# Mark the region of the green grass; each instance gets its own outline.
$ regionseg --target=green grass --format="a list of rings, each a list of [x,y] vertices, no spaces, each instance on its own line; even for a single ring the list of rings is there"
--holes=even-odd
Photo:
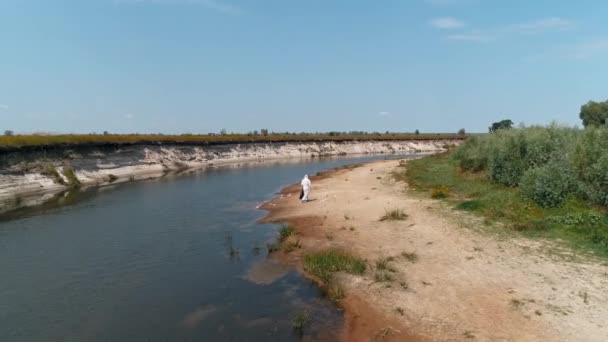
[[[401,209],[396,208],[392,209],[385,209],[385,213],[380,219],[380,221],[387,221],[404,220],[408,218],[408,215]]]
[[[289,134],[278,133],[266,135],[233,134],[217,135],[196,135],[192,134],[172,135],[148,134],[85,134],[63,135],[26,135],[0,136],[0,148],[31,146],[83,145],[106,144],[131,144],[156,143],[160,142],[171,143],[214,144],[230,143],[279,142],[291,141],[295,142],[318,141],[345,141],[362,140],[366,141],[373,140],[460,140],[467,138],[456,134],[368,134],[364,135],[352,134],[331,135],[327,134]]]
[[[330,285],[329,285],[326,291],[327,297],[331,300],[337,302],[345,298],[346,295],[344,290],[340,285],[336,284],[332,284]]]
[[[279,241],[282,242],[286,240],[289,237],[295,234],[296,232],[295,228],[291,226],[287,225],[283,225],[279,230]]]
[[[310,316],[307,311],[300,311],[292,320],[292,327],[295,333],[301,336],[304,332],[304,330],[306,326],[309,322],[310,320]]]
[[[473,212],[483,217],[490,226],[502,227],[501,231],[528,236],[563,240],[573,247],[583,251],[591,252],[597,255],[608,256],[608,218],[606,209],[598,207],[573,196],[567,199],[560,208],[544,208],[522,195],[517,187],[510,187],[490,182],[484,173],[462,172],[451,158],[449,152],[409,161],[406,172],[394,176],[408,181],[411,187],[419,193],[431,195],[432,189],[441,188],[449,189],[450,197],[443,199],[457,210]]]
[[[71,188],[76,188],[80,187],[81,184],[76,175],[72,167],[68,165],[66,165],[63,170],[63,175],[67,178],[68,182],[68,186]]]
[[[381,283],[384,282],[390,282],[394,280],[394,278],[392,274],[387,271],[376,271],[374,275],[374,281],[377,282]]]
[[[339,272],[345,272],[353,274],[363,274],[367,267],[365,261],[341,251],[333,250],[324,251],[310,254],[304,256],[303,261],[304,269],[308,272],[326,283],[328,283],[334,273]]]
[[[42,165],[42,169],[41,174],[46,176],[52,178],[55,183],[58,184],[65,185],[65,181],[64,180],[54,166],[50,163],[45,163]]]

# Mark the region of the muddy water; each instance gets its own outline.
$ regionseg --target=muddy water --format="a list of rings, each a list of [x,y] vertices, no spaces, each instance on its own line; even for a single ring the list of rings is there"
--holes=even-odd
[[[248,341],[335,340],[342,323],[341,312],[323,297],[317,288],[291,269],[276,263],[267,255],[266,243],[276,238],[277,226],[255,224],[264,214],[255,206],[271,197],[283,185],[297,181],[305,173],[313,174],[320,170],[380,157],[331,159],[204,170],[186,175],[64,195],[43,206],[0,217],[0,341]],[[311,319],[302,336],[293,331],[291,319],[305,310]]]

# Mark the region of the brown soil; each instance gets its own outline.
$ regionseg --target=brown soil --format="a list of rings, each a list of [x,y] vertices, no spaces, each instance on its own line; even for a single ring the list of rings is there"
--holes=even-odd
[[[608,334],[608,266],[595,260],[567,259],[547,251],[548,242],[523,239],[502,240],[487,233],[479,219],[453,211],[440,202],[411,195],[406,184],[395,181],[391,175],[396,170],[404,171],[397,161],[382,161],[351,168],[335,170],[313,178],[312,202],[301,204],[298,199],[299,185],[293,185],[283,189],[280,197],[261,206],[270,213],[262,222],[286,222],[297,227],[298,236],[290,238],[299,240],[303,248],[293,253],[280,253],[279,259],[298,266],[301,253],[330,248],[343,249],[368,261],[368,271],[362,276],[339,274],[335,279],[346,291],[346,298],[340,302],[346,313],[346,323],[343,335],[344,341],[459,341],[607,341]],[[375,282],[376,260],[393,256],[390,264],[392,281]],[[386,209],[403,209],[408,215],[407,219],[399,221],[379,221]]]

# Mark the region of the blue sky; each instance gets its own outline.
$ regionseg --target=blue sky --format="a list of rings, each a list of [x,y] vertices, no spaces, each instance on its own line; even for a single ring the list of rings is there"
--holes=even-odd
[[[579,125],[578,110],[587,100],[608,100],[608,1],[510,0],[304,0],[1,0],[0,7],[0,130],[87,133],[91,132],[192,133],[216,132],[223,128],[239,133],[262,128],[278,131],[323,131],[338,130],[454,132],[463,127],[472,132],[485,132],[491,122],[506,118],[529,125],[554,121]]]

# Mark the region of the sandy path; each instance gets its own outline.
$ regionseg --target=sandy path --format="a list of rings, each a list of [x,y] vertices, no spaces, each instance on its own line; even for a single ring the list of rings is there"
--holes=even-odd
[[[395,181],[390,174],[399,167],[398,161],[381,161],[348,170],[340,170],[313,181],[312,202],[301,205],[297,199],[298,187],[286,188],[284,196],[264,206],[271,211],[266,221],[290,222],[298,228],[303,248],[301,252],[332,247],[342,248],[368,260],[370,268],[364,276],[340,275],[339,281],[348,293],[342,304],[347,311],[347,325],[344,339],[349,341],[392,340],[396,341],[419,340],[540,341],[608,341],[608,268],[605,263],[586,261],[567,261],[554,255],[545,253],[541,242],[522,239],[503,241],[465,226],[481,226],[480,220],[453,211],[437,201],[417,198],[405,192],[407,185]],[[395,270],[392,281],[374,282],[376,260],[391,256],[396,259],[388,264]],[[404,221],[378,221],[387,208],[401,208],[410,216]],[[416,254],[417,260],[413,262],[402,256],[403,252]]]

